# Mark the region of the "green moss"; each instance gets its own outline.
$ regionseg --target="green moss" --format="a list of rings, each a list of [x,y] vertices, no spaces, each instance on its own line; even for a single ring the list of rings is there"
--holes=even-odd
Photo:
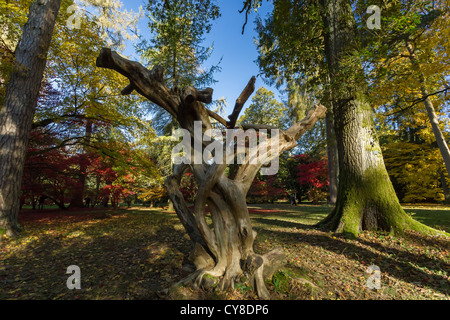
[[[206,280],[204,279],[210,279],[214,280],[217,278],[207,273],[206,273],[204,274],[202,279]]]
[[[206,289],[216,288],[218,286],[219,280],[218,278],[211,275],[207,273],[205,273],[202,277],[202,286]]]
[[[287,293],[289,290],[290,285],[289,282],[289,276],[285,271],[281,270],[279,271],[273,275],[272,282],[274,289],[277,293]]]
[[[253,290],[253,288],[245,282],[238,282],[240,283],[235,283],[234,289],[241,292],[243,294],[244,294]]]
[[[420,223],[414,219],[404,211],[399,202],[392,185],[383,166],[379,168],[371,169],[364,171],[364,176],[359,178],[359,181],[349,181],[341,180],[344,185],[340,186],[347,189],[340,191],[340,198],[332,215],[326,219],[327,223],[331,226],[332,230],[343,234],[349,238],[355,238],[361,230],[361,225],[364,211],[369,209],[376,210],[380,215],[377,226],[378,230],[382,229],[393,234],[402,234],[407,230],[412,230],[426,234],[437,235],[445,234],[442,231],[436,230]]]

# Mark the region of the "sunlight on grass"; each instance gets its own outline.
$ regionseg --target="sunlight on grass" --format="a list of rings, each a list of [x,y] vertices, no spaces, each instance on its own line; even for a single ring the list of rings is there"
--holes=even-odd
[[[183,264],[190,252],[190,241],[175,213],[142,207],[125,210],[107,210],[107,215],[98,212],[84,213],[52,213],[45,217],[38,213],[22,215],[25,232],[22,237],[0,243],[0,299],[159,299],[154,293],[169,286],[187,275],[183,269]],[[425,238],[418,236],[410,238],[393,237],[383,233],[367,232],[354,241],[310,228],[333,210],[330,206],[299,205],[295,207],[286,204],[250,204],[249,210],[253,225],[258,234],[255,244],[255,251],[265,253],[276,247],[284,248],[288,264],[286,268],[300,268],[306,277],[318,287],[313,291],[304,285],[294,284],[286,290],[272,292],[285,298],[324,299],[346,298],[362,299],[445,298],[450,289],[444,284],[448,277],[449,249],[448,242],[443,239]],[[447,229],[450,225],[450,210],[435,207],[406,209],[416,219],[427,224]],[[387,286],[378,293],[364,290],[364,272],[369,264],[380,265]],[[65,284],[67,279],[66,270],[69,265],[79,265],[82,270],[84,290],[77,292],[68,291]]]

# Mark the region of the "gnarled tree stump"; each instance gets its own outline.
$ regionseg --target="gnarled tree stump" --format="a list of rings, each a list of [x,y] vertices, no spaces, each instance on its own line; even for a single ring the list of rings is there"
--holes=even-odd
[[[174,166],[174,174],[167,178],[165,184],[178,216],[193,244],[191,258],[198,270],[182,281],[200,287],[206,278],[216,278],[218,287],[223,290],[234,287],[235,282],[244,275],[251,281],[260,298],[269,300],[270,296],[263,281],[270,278],[285,262],[283,250],[278,248],[264,255],[255,254],[253,247],[256,234],[252,227],[246,201],[246,195],[257,173],[265,163],[252,163],[249,155],[240,166],[233,179],[226,176],[227,161],[222,159],[221,163],[183,164]],[[194,146],[194,129],[196,120],[201,122],[203,132],[212,128],[211,117],[219,122],[224,128],[233,129],[244,105],[254,91],[256,78],[252,78],[237,100],[234,111],[227,121],[204,106],[212,101],[213,89],[199,90],[193,87],[177,88],[168,88],[164,82],[164,70],[158,67],[148,70],[139,63],[127,60],[109,49],[103,49],[97,60],[97,66],[115,70],[130,80],[130,84],[121,94],[131,94],[134,90],[167,111],[177,120],[181,127],[190,133]],[[325,116],[326,108],[319,105],[303,120],[285,131],[279,130],[277,150],[272,150],[266,162],[284,152],[295,147],[299,138],[319,120]],[[182,176],[188,169],[192,170],[199,187],[195,202],[194,213],[189,209],[179,188]],[[265,125],[248,125],[243,129],[268,130]],[[206,207],[211,211],[212,225],[208,225],[206,218]],[[269,150],[274,138],[270,136],[266,142]],[[202,142],[203,150],[213,142]]]

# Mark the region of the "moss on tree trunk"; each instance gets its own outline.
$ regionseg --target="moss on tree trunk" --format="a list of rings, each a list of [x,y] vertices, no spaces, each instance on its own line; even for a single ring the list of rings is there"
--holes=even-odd
[[[359,45],[351,3],[347,0],[321,0],[325,30],[325,48],[329,73],[330,85],[338,153],[339,167],[339,182],[336,207],[330,215],[318,225],[340,233],[355,235],[364,230],[381,230],[398,233],[411,230],[435,234],[440,232],[414,221],[402,208],[386,170],[375,126],[373,111],[366,94],[366,85],[361,62],[355,49]]]

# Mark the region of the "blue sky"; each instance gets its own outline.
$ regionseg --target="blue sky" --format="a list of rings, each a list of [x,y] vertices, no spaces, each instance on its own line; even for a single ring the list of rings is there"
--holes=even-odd
[[[254,38],[256,34],[254,30],[255,26],[253,22],[257,14],[252,13],[246,26],[244,35],[242,35],[242,27],[245,21],[245,15],[239,13],[243,3],[243,0],[218,0],[221,12],[221,17],[213,22],[212,32],[206,36],[204,45],[207,46],[214,44],[214,51],[208,63],[215,64],[222,58],[221,66],[222,70],[215,75],[215,78],[218,82],[213,86],[215,99],[226,97],[228,105],[227,115],[231,114],[236,99],[242,91],[252,76],[257,76],[259,73],[259,69],[255,61],[258,55],[257,49],[254,43]],[[123,0],[124,8],[136,11],[140,5],[144,6],[145,0]],[[256,85],[256,89],[263,86],[275,92],[277,98],[281,100],[280,94],[276,89],[266,85],[261,77],[257,77]],[[149,39],[150,35],[146,28],[146,18],[144,17],[139,25],[140,33]],[[259,9],[258,14],[264,17],[271,8],[271,4],[264,2],[262,7]],[[251,97],[245,106],[250,106]],[[131,48],[131,45],[127,50],[128,55]]]

